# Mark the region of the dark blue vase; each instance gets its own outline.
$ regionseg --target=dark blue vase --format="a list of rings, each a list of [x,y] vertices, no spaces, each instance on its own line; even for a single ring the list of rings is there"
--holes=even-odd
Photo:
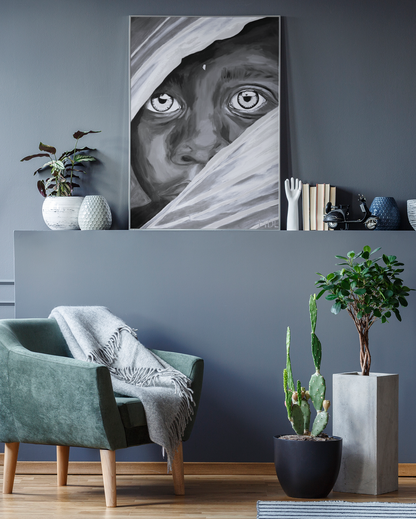
[[[400,215],[398,207],[396,202],[393,197],[375,197],[370,207],[370,212],[374,215],[378,216],[379,218],[378,222],[374,230],[395,230],[399,228],[400,222]]]

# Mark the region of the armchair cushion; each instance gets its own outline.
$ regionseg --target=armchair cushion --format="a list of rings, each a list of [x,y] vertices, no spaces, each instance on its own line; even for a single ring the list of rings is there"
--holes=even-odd
[[[120,413],[121,419],[125,428],[129,429],[137,427],[146,426],[146,417],[143,405],[140,399],[136,398],[116,396],[115,400],[118,407]]]

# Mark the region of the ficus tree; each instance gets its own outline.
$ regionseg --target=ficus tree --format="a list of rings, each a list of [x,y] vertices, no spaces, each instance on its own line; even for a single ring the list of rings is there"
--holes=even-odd
[[[378,319],[385,324],[393,314],[401,322],[400,306],[408,306],[407,298],[411,289],[406,286],[400,277],[404,265],[397,260],[396,256],[388,256],[384,254],[376,259],[370,257],[381,249],[379,248],[372,250],[369,246],[365,246],[357,255],[353,250],[345,256],[334,256],[343,261],[339,264],[342,268],[325,276],[319,273],[320,279],[315,283],[320,289],[317,299],[326,293],[326,299],[334,302],[330,311],[337,315],[342,310],[346,310],[353,320],[359,335],[360,347],[360,362],[362,375],[370,375],[371,357],[369,346],[369,330]]]

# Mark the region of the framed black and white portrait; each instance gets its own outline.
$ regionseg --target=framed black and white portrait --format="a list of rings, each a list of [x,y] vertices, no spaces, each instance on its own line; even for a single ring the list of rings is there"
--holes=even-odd
[[[130,229],[280,229],[280,177],[279,162],[280,122],[280,16],[187,17],[131,16],[130,21],[130,118]]]

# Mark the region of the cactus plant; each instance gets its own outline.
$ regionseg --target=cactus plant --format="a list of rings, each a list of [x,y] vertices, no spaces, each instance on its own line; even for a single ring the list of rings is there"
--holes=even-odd
[[[326,386],[324,377],[320,373],[322,350],[321,344],[316,334],[317,310],[316,295],[310,295],[309,306],[311,326],[311,346],[312,356],[316,371],[311,377],[308,391],[303,388],[299,380],[295,386],[293,377],[290,356],[290,350],[291,336],[290,327],[287,328],[286,343],[286,367],[283,372],[283,381],[285,396],[285,402],[288,418],[295,432],[299,435],[318,436],[325,428],[328,422],[328,410],[330,403],[325,397]],[[317,413],[311,431],[310,426],[311,413],[309,399],[311,400]]]

